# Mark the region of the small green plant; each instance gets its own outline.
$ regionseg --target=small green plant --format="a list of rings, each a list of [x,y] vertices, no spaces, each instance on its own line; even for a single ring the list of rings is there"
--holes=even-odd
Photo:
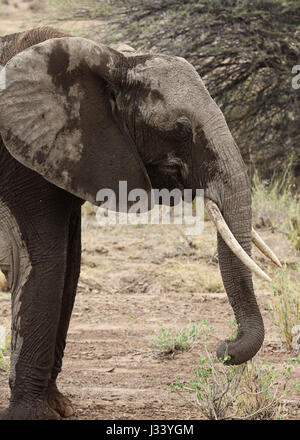
[[[292,367],[292,364],[286,364],[281,372],[275,372],[275,367],[265,364],[259,364],[253,360],[238,366],[226,366],[210,354],[206,348],[206,357],[199,360],[199,364],[194,373],[194,379],[187,383],[183,383],[177,380],[170,386],[171,392],[177,392],[186,402],[195,406],[199,409],[201,415],[208,419],[218,420],[223,419],[275,419],[284,417],[284,406],[282,402],[282,397],[288,392],[287,387]],[[282,375],[284,379],[283,389],[279,392],[279,379]],[[298,385],[293,386],[297,390]]]
[[[291,279],[290,273],[286,266],[283,269],[279,270],[276,278],[273,282],[272,287],[274,295],[269,303],[269,308],[272,312],[273,320],[277,327],[279,335],[286,344],[289,349],[291,350],[295,349],[293,342],[294,337],[295,337],[293,329],[298,325],[300,325],[300,277],[294,283]],[[300,270],[297,268],[299,275],[300,276]]]
[[[155,339],[152,342],[159,356],[174,356],[174,354],[180,351],[190,350],[195,343],[196,339],[201,335],[206,335],[210,334],[214,330],[208,326],[206,321],[202,321],[188,327],[178,330],[171,327],[165,328],[161,327]]]

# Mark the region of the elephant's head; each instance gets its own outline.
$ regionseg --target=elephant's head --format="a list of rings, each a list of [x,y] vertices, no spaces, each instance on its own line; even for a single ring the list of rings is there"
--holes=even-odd
[[[196,70],[184,59],[165,55],[137,55],[129,50],[123,52],[80,38],[65,37],[51,39],[22,51],[10,60],[1,73],[0,131],[7,148],[18,161],[39,173],[52,183],[94,204],[98,190],[105,187],[118,192],[119,181],[127,181],[128,189],[142,188],[149,192],[153,188],[179,188],[204,189],[208,210],[217,226],[219,261],[224,284],[239,326],[237,339],[222,343],[218,349],[218,356],[229,354],[231,363],[239,364],[253,357],[262,344],[264,335],[263,324],[253,290],[251,269],[260,270],[250,258],[251,242],[251,192],[246,170],[238,148],[231,135],[222,113],[209,94]]]

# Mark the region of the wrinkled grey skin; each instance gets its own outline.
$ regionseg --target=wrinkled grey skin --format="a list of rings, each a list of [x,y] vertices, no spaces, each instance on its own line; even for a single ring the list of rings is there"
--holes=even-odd
[[[212,99],[195,69],[182,58],[164,55],[138,55],[129,47],[112,48],[79,38],[67,37],[52,28],[42,28],[2,38],[0,42],[0,64],[5,65],[5,85],[0,92],[0,132],[3,141],[0,145],[0,212],[4,213],[0,222],[0,265],[8,276],[12,293],[13,316],[12,335],[12,369],[10,378],[11,398],[9,407],[0,414],[3,419],[45,419],[68,415],[73,411],[70,402],[57,391],[56,379],[61,369],[63,353],[78,280],[80,263],[80,207],[85,199],[97,204],[96,193],[101,188],[111,188],[118,194],[118,181],[127,180],[128,190],[141,188],[149,192],[153,188],[205,189],[205,197],[215,202],[232,232],[249,255],[251,250],[251,191],[246,169],[237,146],[231,135],[221,111]],[[230,355],[230,363],[239,364],[252,358],[260,348],[264,337],[263,323],[254,295],[251,272],[234,255],[218,235],[219,263],[225,288],[239,326],[235,341],[224,341],[217,349],[218,356]]]

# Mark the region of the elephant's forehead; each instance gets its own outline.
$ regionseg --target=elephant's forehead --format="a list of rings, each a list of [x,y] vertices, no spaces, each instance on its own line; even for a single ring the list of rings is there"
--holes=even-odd
[[[153,103],[157,107],[173,112],[180,111],[194,101],[202,86],[202,81],[194,67],[184,59],[179,57],[163,56],[153,56],[147,59],[143,58],[136,65],[132,74],[133,80],[143,83],[148,93],[144,93],[140,100],[139,105],[141,107],[153,108]]]
[[[133,75],[137,79],[150,81],[152,85],[160,86],[160,84],[166,87],[168,83],[173,86],[182,87],[187,80],[192,84],[198,83],[199,77],[193,66],[183,58],[164,55],[157,55],[159,56],[154,56],[138,61],[134,69]]]

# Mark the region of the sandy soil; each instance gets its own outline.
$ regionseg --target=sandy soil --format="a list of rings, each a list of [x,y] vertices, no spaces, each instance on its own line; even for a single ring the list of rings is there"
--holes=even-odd
[[[171,393],[169,387],[175,380],[188,381],[192,379],[199,358],[204,356],[203,338],[199,337],[191,350],[179,353],[170,358],[158,357],[152,341],[161,327],[180,329],[204,319],[214,328],[214,334],[209,337],[209,350],[213,353],[218,343],[231,333],[230,322],[234,318],[223,289],[216,256],[216,241],[214,229],[210,222],[205,222],[205,233],[198,237],[187,238],[181,226],[119,226],[102,228],[96,225],[93,211],[88,206],[83,213],[83,249],[82,272],[65,354],[63,371],[59,379],[60,390],[72,398],[75,408],[74,419],[201,419],[198,408],[188,404],[175,393]],[[268,361],[279,371],[284,361],[292,356],[281,342],[267,306],[271,298],[271,289],[267,284],[255,279],[256,292],[263,315],[266,328],[266,338],[257,360]],[[14,2],[7,5],[2,3],[0,11],[0,34],[19,31],[45,21],[38,9],[30,9],[34,2]],[[264,238],[291,268],[300,259],[281,234],[265,229],[260,231]],[[8,372],[1,364],[0,369],[0,408],[6,407],[9,397]],[[286,398],[287,418],[300,419],[299,395],[294,391]],[[9,294],[0,292],[0,324],[10,326],[10,303]],[[254,257],[270,275],[276,276],[276,271],[259,252],[255,250]],[[91,28],[85,19],[83,23],[58,22],[61,28],[78,26],[82,33],[89,33]],[[300,382],[300,372],[298,366],[292,373],[292,382]]]

